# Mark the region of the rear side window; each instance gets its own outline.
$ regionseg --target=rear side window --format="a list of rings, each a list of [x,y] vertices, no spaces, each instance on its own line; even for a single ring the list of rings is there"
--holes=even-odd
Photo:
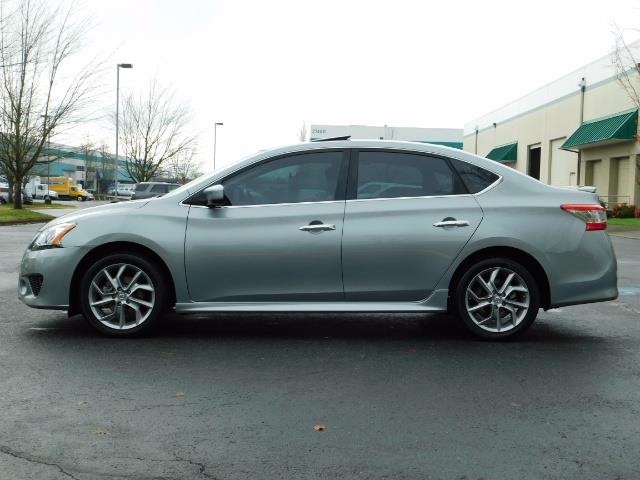
[[[498,180],[499,176],[489,171],[477,166],[462,161],[451,159],[450,161],[462,179],[468,190],[472,194],[477,193],[485,189]]]
[[[426,155],[387,151],[360,151],[358,157],[358,166],[356,199],[365,199],[432,196],[466,194],[464,187],[455,173],[450,168],[446,160]]]
[[[154,193],[166,193],[166,186],[161,184],[156,184],[154,185],[153,185],[150,191]]]

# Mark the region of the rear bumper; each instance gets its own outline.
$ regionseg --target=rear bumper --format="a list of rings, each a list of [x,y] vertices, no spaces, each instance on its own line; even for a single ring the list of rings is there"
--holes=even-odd
[[[18,282],[18,295],[20,300],[27,305],[34,308],[67,310],[69,308],[70,288],[73,274],[80,260],[85,255],[85,248],[73,247],[66,247],[34,251],[28,250],[23,254]],[[39,289],[35,289],[32,280],[35,275],[42,275],[41,285]]]
[[[553,266],[549,276],[551,291],[550,307],[556,307],[613,300],[618,297],[617,278],[617,263],[614,251],[608,235],[605,231],[597,232],[585,232],[576,248],[572,250],[554,256],[550,259]]]

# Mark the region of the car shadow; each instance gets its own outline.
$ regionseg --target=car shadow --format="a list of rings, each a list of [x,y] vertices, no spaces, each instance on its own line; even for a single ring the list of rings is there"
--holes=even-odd
[[[427,342],[431,343],[446,342],[479,344],[488,343],[477,339],[468,333],[454,316],[446,314],[322,313],[251,313],[236,313],[184,315],[169,314],[165,316],[156,330],[144,337],[135,338],[129,341],[160,339],[186,340],[225,340],[234,341],[264,339],[295,340],[314,340],[338,339],[358,341],[367,340],[380,342],[395,341]],[[554,344],[559,345],[604,343],[607,339],[580,329],[572,322],[538,319],[529,330],[516,339],[500,343],[511,344]],[[51,339],[87,339],[113,341],[94,331],[80,315],[74,317],[45,320],[29,330],[29,334],[35,337],[47,337]]]

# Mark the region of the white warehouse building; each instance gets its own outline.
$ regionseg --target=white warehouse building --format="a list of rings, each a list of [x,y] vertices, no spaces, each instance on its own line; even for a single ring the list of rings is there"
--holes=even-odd
[[[507,164],[546,183],[559,186],[578,185],[594,185],[602,199],[609,204],[640,205],[640,194],[637,180],[640,151],[637,139],[638,119],[638,107],[620,84],[613,61],[614,55],[610,54],[570,73],[510,103],[466,123],[464,130],[464,150]],[[640,78],[633,67],[628,72],[628,77],[640,90]],[[640,41],[629,45],[636,59],[640,59]]]
[[[421,128],[403,127],[377,126],[351,125],[311,125],[310,130],[310,139],[311,141],[323,138],[350,136],[354,139],[395,140],[419,142],[422,143],[432,143],[462,149],[462,142],[463,130],[454,128]]]

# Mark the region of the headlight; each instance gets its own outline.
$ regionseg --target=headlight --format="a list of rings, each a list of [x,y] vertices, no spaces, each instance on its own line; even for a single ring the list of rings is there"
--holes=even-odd
[[[36,235],[29,247],[32,250],[38,250],[50,248],[62,247],[61,241],[64,236],[74,228],[76,227],[76,223],[60,223],[45,228]]]

